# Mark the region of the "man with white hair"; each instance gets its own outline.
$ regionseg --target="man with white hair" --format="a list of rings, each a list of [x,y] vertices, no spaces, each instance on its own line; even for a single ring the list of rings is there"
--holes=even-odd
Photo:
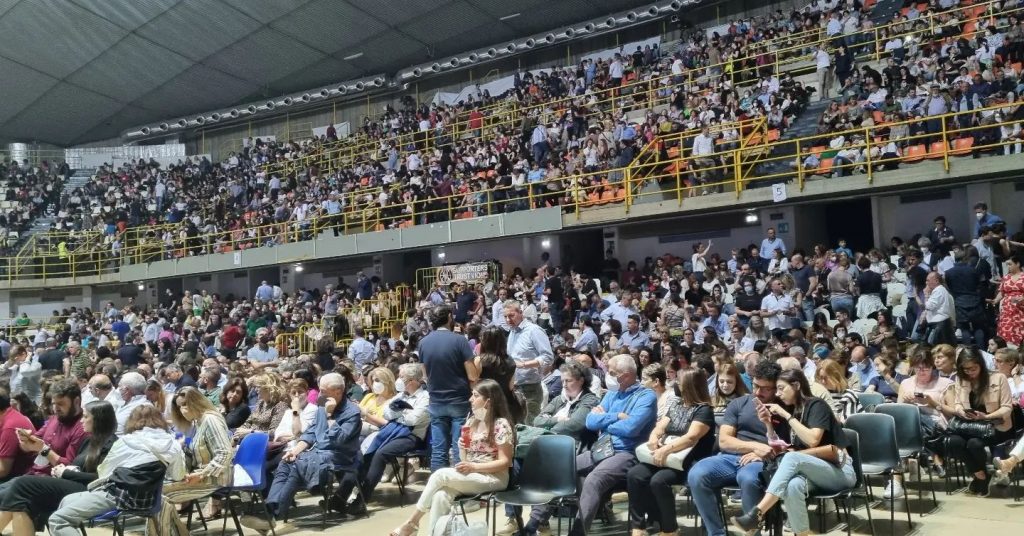
[[[594,446],[610,444],[613,454],[597,459],[593,451],[588,451],[576,456],[577,473],[584,479],[579,501],[579,509],[570,535],[581,535],[587,533],[606,496],[614,489],[625,485],[626,474],[637,462],[634,452],[636,447],[647,440],[655,424],[657,409],[657,398],[654,392],[639,383],[635,360],[629,354],[621,354],[609,359],[606,381],[608,390],[599,406],[595,407],[587,417],[586,428],[600,435]],[[533,534],[550,516],[551,508],[535,508],[526,527],[526,534]]]
[[[516,362],[515,385],[523,394],[526,400],[527,415],[524,422],[531,422],[540,412],[543,399],[543,389],[541,383],[545,370],[550,367],[554,359],[553,350],[549,339],[543,328],[525,319],[520,302],[508,301],[504,308],[505,317],[510,329],[507,345],[507,352]]]
[[[265,533],[278,524],[276,520],[286,518],[296,492],[304,485],[307,490],[325,485],[329,473],[335,473],[340,483],[337,496],[348,498],[358,481],[359,451],[359,439],[362,421],[359,407],[345,396],[345,380],[339,373],[329,373],[322,376],[319,381],[321,406],[312,425],[307,428],[293,447],[285,452],[275,473],[266,501],[271,522],[255,516],[247,516],[242,519],[243,525]]]
[[[116,410],[115,414],[117,422],[116,434],[121,436],[124,432],[124,428],[133,410],[138,407],[144,405],[151,405],[145,394],[147,383],[146,379],[140,374],[136,372],[129,372],[122,375],[118,383],[117,391],[123,402]]]

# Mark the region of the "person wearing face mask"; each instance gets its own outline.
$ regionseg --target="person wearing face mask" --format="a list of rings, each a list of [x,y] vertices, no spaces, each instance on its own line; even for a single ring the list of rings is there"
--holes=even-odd
[[[639,384],[635,360],[629,354],[620,354],[611,358],[608,363],[608,372],[605,380],[608,390],[600,404],[592,409],[586,420],[586,428],[599,434],[599,438],[590,450],[579,454],[576,460],[577,474],[584,478],[579,500],[579,507],[570,532],[571,536],[587,534],[607,495],[614,489],[622,487],[626,482],[626,474],[637,462],[634,452],[636,447],[647,439],[655,425],[657,408],[657,398],[654,392]],[[533,535],[552,513],[553,507],[535,508],[524,530],[526,535]]]
[[[363,438],[379,430],[379,424],[383,419],[383,414],[388,402],[399,392],[394,375],[387,367],[379,367],[370,371],[366,376],[369,392],[360,400],[359,405],[363,423],[361,434]]]
[[[974,229],[974,236],[979,237],[982,235],[981,229],[986,226],[990,228],[996,224],[1001,223],[1005,224],[1005,220],[998,216],[989,212],[987,204],[983,202],[980,202],[975,204],[973,208],[976,221]]]
[[[429,395],[424,387],[423,368],[420,363],[406,363],[400,367],[396,388],[401,388],[384,406],[381,418],[363,417],[374,423],[382,429],[364,452],[361,466],[360,483],[363,499],[369,499],[384,474],[385,468],[393,462],[397,456],[414,449],[423,444],[430,421],[428,410],[430,401]],[[375,387],[381,382],[375,382]]]

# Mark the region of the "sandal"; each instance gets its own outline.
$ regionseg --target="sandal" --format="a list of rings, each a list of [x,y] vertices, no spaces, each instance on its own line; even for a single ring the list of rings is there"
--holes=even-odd
[[[418,533],[419,528],[417,524],[412,524],[408,522],[405,522],[397,528],[392,531],[388,536],[412,536]]]

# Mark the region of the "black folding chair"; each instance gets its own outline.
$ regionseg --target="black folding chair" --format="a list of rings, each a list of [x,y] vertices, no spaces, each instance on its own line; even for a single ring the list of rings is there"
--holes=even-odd
[[[868,476],[883,476],[891,486],[896,474],[903,475],[900,455],[896,439],[896,424],[892,416],[879,413],[862,413],[849,416],[846,422],[846,427],[857,432],[860,436],[872,438],[861,445],[861,456],[863,475]],[[890,504],[890,532],[895,534],[895,497],[891,495],[889,500]],[[906,512],[910,529],[914,528],[909,507],[909,502],[905,501]],[[866,486],[870,498],[874,499],[870,486]]]
[[[877,406],[875,412],[892,416],[895,422],[897,444],[900,456],[904,459],[917,459],[918,498],[923,501],[923,493],[921,477],[921,466],[923,461],[927,460],[921,424],[920,410],[915,405],[898,403],[887,403]],[[934,506],[938,506],[937,500],[934,489],[934,477],[929,470],[929,483]],[[923,517],[923,511],[918,514]]]
[[[851,512],[849,503],[851,498],[859,498],[863,500],[868,517],[868,521],[873,533],[873,526],[867,492],[863,490],[866,486],[861,460],[859,436],[855,430],[844,429],[847,445],[847,451],[852,460],[856,475],[855,484],[850,488],[829,494],[820,494],[814,493],[810,495],[809,499],[818,500],[819,532],[825,534],[825,523],[827,514],[825,500],[832,500],[837,506],[837,519],[839,515],[838,507],[842,499],[842,506],[846,519],[846,531],[848,536],[851,534]]]

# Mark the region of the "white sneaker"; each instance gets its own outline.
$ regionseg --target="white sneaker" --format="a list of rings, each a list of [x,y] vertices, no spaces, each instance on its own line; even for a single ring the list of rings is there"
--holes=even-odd
[[[508,517],[504,525],[497,529],[496,534],[500,536],[509,536],[516,533],[518,531],[518,527],[516,522],[514,518]]]
[[[904,497],[904,490],[901,484],[895,480],[891,480],[887,484],[885,488],[882,496],[886,499],[896,498],[896,499]]]

